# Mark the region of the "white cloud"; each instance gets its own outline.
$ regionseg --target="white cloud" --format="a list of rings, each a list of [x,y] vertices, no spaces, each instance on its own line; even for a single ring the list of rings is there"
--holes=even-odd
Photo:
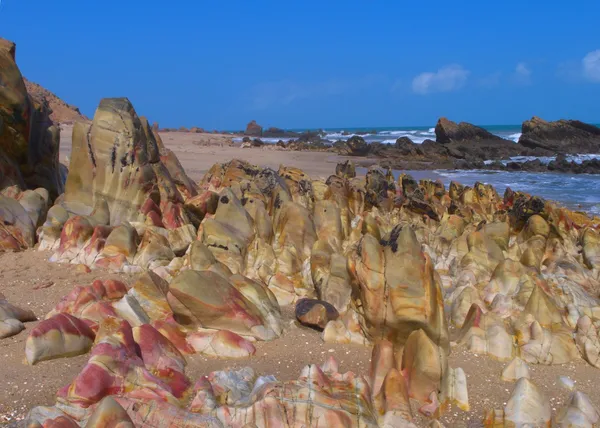
[[[583,74],[585,78],[593,82],[600,82],[600,49],[588,53],[582,60]]]
[[[420,94],[425,94],[437,92],[449,92],[457,90],[464,86],[470,73],[468,70],[464,69],[461,65],[454,64],[442,67],[436,72],[425,72],[418,75],[412,80],[412,88],[415,93]]]
[[[521,62],[516,65],[515,70],[513,75],[515,82],[522,84],[527,84],[531,83],[531,78],[532,72],[525,62]]]

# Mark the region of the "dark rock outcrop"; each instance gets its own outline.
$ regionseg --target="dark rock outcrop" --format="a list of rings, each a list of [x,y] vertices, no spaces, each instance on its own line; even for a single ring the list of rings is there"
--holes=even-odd
[[[530,120],[523,122],[522,129],[522,134],[519,140],[520,145],[533,149],[540,148],[556,153],[564,153],[568,154],[583,153],[600,153],[600,128],[577,120],[561,120],[553,122],[548,122],[538,117],[534,117]]]
[[[258,124],[257,124],[255,120],[252,120],[247,126],[245,131],[244,134],[250,136],[258,136],[258,137],[262,136],[263,128]]]
[[[443,117],[438,120],[435,128],[436,140],[438,143],[447,144],[453,142],[489,140],[497,140],[506,141],[499,137],[480,127],[464,122],[458,124]]]
[[[406,137],[401,137],[396,140],[395,147],[403,156],[416,156],[424,154],[420,146],[414,143],[410,138]]]
[[[353,136],[347,140],[346,145],[348,149],[350,155],[359,156],[364,156],[368,154],[369,150],[369,146],[363,138],[359,136]]]
[[[271,127],[263,131],[262,136],[266,138],[296,138],[300,135],[297,132],[287,131],[286,130],[274,127]]]

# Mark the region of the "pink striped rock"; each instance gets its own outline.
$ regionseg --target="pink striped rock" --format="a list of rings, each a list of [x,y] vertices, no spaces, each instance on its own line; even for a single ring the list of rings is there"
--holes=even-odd
[[[86,353],[90,350],[95,338],[95,334],[86,323],[72,315],[61,313],[40,322],[30,333],[27,339],[25,349],[26,357],[29,364],[33,365],[38,362],[58,358],[69,357]]]

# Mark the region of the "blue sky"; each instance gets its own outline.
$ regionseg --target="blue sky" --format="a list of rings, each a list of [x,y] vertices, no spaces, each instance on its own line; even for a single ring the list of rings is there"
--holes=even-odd
[[[139,114],[168,127],[197,126],[213,129],[241,129],[251,118],[266,126],[294,128],[432,125],[439,116],[481,124],[515,124],[536,115],[549,119],[573,118],[600,123],[600,32],[598,25],[600,2],[484,1],[437,1],[415,2],[393,1],[160,1],[114,0],[94,1],[0,0],[0,35],[17,42],[17,60],[23,74],[92,116],[101,97],[128,96]]]

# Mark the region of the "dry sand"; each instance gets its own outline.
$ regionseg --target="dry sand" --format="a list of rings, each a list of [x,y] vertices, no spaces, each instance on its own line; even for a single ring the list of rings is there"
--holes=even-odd
[[[245,360],[218,360],[195,355],[188,357],[187,373],[192,380],[211,371],[231,367],[252,366],[258,374],[272,374],[281,380],[295,379],[304,365],[311,363],[321,364],[330,354],[340,361],[340,370],[369,375],[370,348],[353,345],[333,345],[323,343],[319,333],[298,325],[293,319],[293,308],[283,308],[287,327],[284,336],[272,342],[258,342],[256,356]],[[24,346],[28,333],[37,323],[26,323],[27,329],[14,337],[0,341],[0,423],[22,419],[34,405],[53,405],[57,390],[71,381],[79,372],[87,360],[86,356],[44,362],[32,367],[24,364]],[[48,262],[49,253],[30,250],[21,253],[0,253],[0,290],[12,304],[32,309],[40,319],[75,285],[88,285],[95,279],[118,278],[128,282],[131,278],[124,274],[113,274],[100,270],[86,274],[76,273],[74,265],[61,265]],[[257,164],[276,168],[282,163],[299,167],[314,177],[326,177],[332,173],[336,163],[343,158],[329,153],[300,152],[266,149],[230,147],[230,136],[184,133],[162,133],[165,145],[174,151],[191,177],[198,181],[214,162],[224,162],[236,157]],[[449,361],[452,367],[463,367],[467,376],[471,411],[466,412],[453,408],[441,419],[446,426],[480,426],[485,409],[502,408],[510,396],[513,384],[501,381],[500,374],[506,363],[501,363],[484,356],[478,356],[459,348],[452,351]],[[596,406],[600,409],[600,396],[594,393],[598,371],[581,360],[561,366],[530,366],[534,382],[551,401],[553,409],[559,409],[569,395],[569,391],[559,385],[558,377],[565,374],[576,381],[577,388],[589,395]],[[60,159],[64,161],[70,152],[70,127],[65,127]],[[52,282],[51,287],[35,289],[35,287]],[[425,427],[426,421],[418,417],[417,424]]]
[[[199,181],[214,163],[223,163],[235,158],[244,160],[256,165],[278,169],[281,164],[298,167],[314,178],[326,178],[335,172],[336,163],[350,158],[327,152],[294,151],[283,149],[274,145],[266,145],[262,147],[241,148],[241,144],[232,142],[233,136],[222,134],[179,132],[161,132],[160,135],[166,147],[172,150],[176,155],[187,173],[192,179]],[[71,150],[71,141],[72,125],[61,125],[61,137],[60,160],[67,165]],[[354,162],[364,164],[371,164],[374,160],[358,157],[351,157]]]

